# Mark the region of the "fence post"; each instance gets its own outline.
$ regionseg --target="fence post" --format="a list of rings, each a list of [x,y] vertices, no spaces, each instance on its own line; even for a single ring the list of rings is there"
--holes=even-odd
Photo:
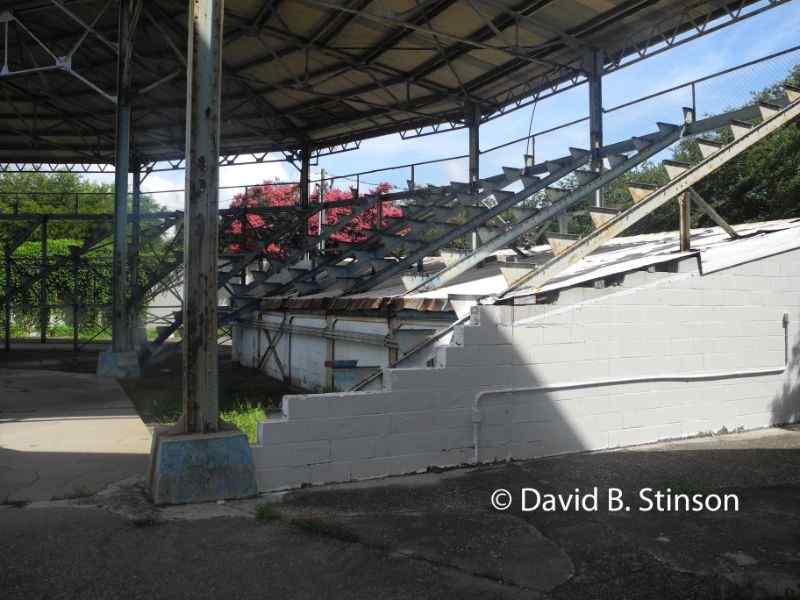
[[[78,279],[79,271],[79,254],[76,248],[71,248],[72,256],[73,298],[73,304],[72,308],[73,314],[73,351],[78,352],[79,328],[79,305],[78,301],[79,289],[79,283]]]
[[[4,315],[5,319],[4,326],[4,345],[6,353],[10,351],[11,321],[11,295],[12,289],[11,280],[12,276],[10,244],[7,241],[4,246],[5,280]]]
[[[49,310],[47,293],[48,265],[48,220],[46,216],[42,218],[41,231],[40,286],[39,303],[40,301],[40,342],[45,345],[47,338],[47,332],[49,324]]]

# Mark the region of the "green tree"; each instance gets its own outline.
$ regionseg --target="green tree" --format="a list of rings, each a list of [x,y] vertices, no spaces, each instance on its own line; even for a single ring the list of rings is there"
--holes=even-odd
[[[727,220],[733,224],[796,217],[800,216],[800,124],[792,123],[777,131],[705,178],[695,186],[696,191]],[[636,226],[631,232],[641,232],[674,230],[678,224],[677,203],[671,202],[650,215]],[[686,138],[673,148],[673,159],[694,164],[703,160],[697,142],[691,138]],[[775,103],[783,99],[784,85],[780,83],[752,93],[753,102],[763,101]],[[714,222],[702,212],[694,210],[692,220],[695,227],[713,226]],[[789,85],[800,85],[800,65],[795,65],[786,81]],[[732,132],[726,128],[716,133],[715,138],[727,144],[733,140]],[[665,181],[666,173],[658,166]]]

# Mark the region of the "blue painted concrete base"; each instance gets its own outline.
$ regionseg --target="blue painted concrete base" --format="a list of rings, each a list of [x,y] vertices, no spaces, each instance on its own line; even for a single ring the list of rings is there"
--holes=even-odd
[[[97,372],[97,376],[120,378],[137,378],[141,376],[141,372],[137,353],[133,351],[125,352],[114,352],[110,350],[100,353],[98,361]]]
[[[154,432],[151,447],[151,464],[149,478],[149,488],[154,504],[182,504],[252,497],[258,494],[251,449],[245,434],[237,430],[205,434],[177,434],[166,432]]]

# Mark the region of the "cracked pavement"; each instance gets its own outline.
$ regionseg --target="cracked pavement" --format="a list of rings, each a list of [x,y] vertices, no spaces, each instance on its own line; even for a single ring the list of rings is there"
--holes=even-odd
[[[147,503],[141,479],[133,478],[86,498],[0,508],[0,527],[5,537],[0,549],[0,586],[6,598],[216,598],[550,598],[554,599],[619,598],[785,598],[800,593],[800,428],[785,428],[651,445],[613,452],[575,455],[301,490],[235,502],[156,508]],[[501,513],[490,507],[492,489],[531,487],[552,492],[591,488],[621,487],[626,494],[644,486],[739,494],[740,510],[735,513],[521,512],[517,506]],[[270,502],[276,519],[265,524],[255,519],[257,505]]]

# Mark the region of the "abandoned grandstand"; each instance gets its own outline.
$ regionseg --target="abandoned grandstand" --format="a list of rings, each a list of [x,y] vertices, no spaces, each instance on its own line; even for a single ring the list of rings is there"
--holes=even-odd
[[[778,1],[647,2],[460,0],[389,2],[386,11],[367,1],[241,1],[148,2],[120,0],[118,15],[104,2],[22,2],[13,10],[0,9],[6,53],[0,81],[9,85],[0,100],[0,160],[4,171],[101,172],[115,164],[114,216],[67,210],[56,214],[28,214],[10,201],[0,211],[0,226],[6,227],[4,313],[7,350],[15,304],[29,306],[29,292],[37,285],[43,333],[48,322],[47,279],[58,269],[88,268],[93,250],[106,239],[113,243],[112,346],[97,366],[99,374],[129,378],[182,349],[185,443],[228,435],[218,421],[217,335],[230,330],[235,360],[308,392],[283,397],[282,417],[260,422],[252,456],[259,491],[415,472],[426,469],[610,448],[660,440],[797,421],[800,411],[800,218],[731,225],[694,187],[800,117],[800,88],[782,78],[767,98],[751,98],[739,108],[704,111],[697,106],[698,79],[630,102],[658,99],[676,89],[690,91],[689,102],[639,132],[610,140],[604,129],[603,77],[785,2]],[[406,183],[364,192],[363,173],[349,174],[350,194],[323,202],[324,174],[314,181],[310,170],[325,157],[356,150],[362,140],[398,133],[408,138],[466,129],[468,167],[461,181],[424,183],[411,163]],[[480,128],[495,119],[583,85],[589,94],[585,144],[561,143],[558,156],[537,151],[534,133],[515,141],[526,147],[493,174],[481,165]],[[240,205],[219,209],[219,166],[272,162],[293,164],[299,174],[297,202],[260,206],[246,188]],[[185,210],[141,212],[141,178],[175,169],[185,169]],[[47,223],[73,219],[91,223],[90,234],[55,261],[47,256]],[[12,282],[15,249],[38,230],[42,240],[42,263]],[[679,206],[672,232],[632,235],[629,229],[669,204]],[[147,307],[169,290],[180,301],[176,310],[161,308],[150,340],[135,332]],[[662,165],[668,180],[658,184],[630,181],[632,172],[651,161]],[[168,240],[143,274],[140,251],[147,239]],[[665,152],[691,140],[697,146],[697,161],[665,159]],[[624,203],[608,204],[603,193],[615,184],[627,192]],[[76,275],[70,309],[76,323],[82,308]],[[691,229],[693,211],[715,226]],[[375,213],[371,225],[352,235],[354,224]]]

